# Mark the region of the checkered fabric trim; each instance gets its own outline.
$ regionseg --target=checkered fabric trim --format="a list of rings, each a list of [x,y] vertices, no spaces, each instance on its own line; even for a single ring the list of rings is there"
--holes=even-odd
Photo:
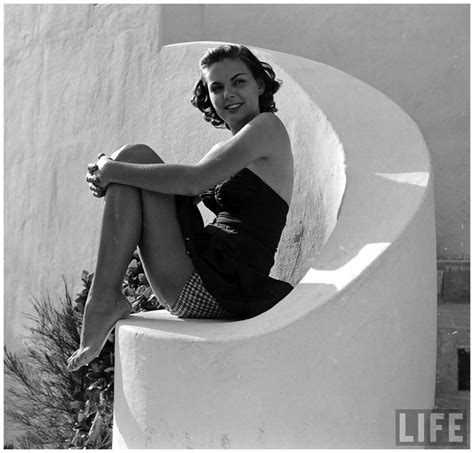
[[[216,300],[204,287],[201,278],[195,271],[185,284],[179,297],[176,303],[173,307],[167,307],[168,311],[175,316],[182,318],[202,318],[215,319],[230,318],[230,315],[219,306]]]

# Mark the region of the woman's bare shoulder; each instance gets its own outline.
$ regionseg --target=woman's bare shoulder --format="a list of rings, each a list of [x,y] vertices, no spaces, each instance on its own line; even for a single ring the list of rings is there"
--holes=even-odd
[[[270,112],[262,112],[254,119],[259,119],[260,123],[271,127],[281,128],[285,130],[287,130],[286,129],[283,123],[279,117],[274,113]]]
[[[285,147],[290,147],[290,142],[289,135],[285,125],[277,115],[273,113],[269,112],[263,112],[254,118],[255,126],[259,130],[260,134],[264,134],[264,135],[270,142],[276,143]]]

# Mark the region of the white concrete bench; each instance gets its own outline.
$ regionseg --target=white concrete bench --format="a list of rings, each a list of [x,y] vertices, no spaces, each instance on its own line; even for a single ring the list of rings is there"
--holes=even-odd
[[[295,156],[297,186],[273,274],[296,284],[292,293],[275,307],[255,318],[239,322],[177,319],[163,310],[134,315],[118,324],[116,339],[114,448],[272,448],[395,447],[395,409],[434,407],[436,344],[436,272],[433,185],[429,156],[418,127],[397,105],[371,87],[334,68],[291,55],[254,48],[260,59],[271,63],[284,84],[276,99],[280,116],[290,130]],[[173,161],[193,162],[223,134],[204,124],[198,112],[186,107],[197,72],[197,62],[201,54],[216,43],[191,43],[163,47],[158,58],[157,107],[163,110],[159,145],[176,151]]]

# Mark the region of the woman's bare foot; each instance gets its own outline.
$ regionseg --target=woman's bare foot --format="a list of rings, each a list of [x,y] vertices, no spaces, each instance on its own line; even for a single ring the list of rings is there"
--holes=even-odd
[[[98,356],[117,321],[127,316],[131,311],[131,306],[126,297],[121,295],[99,299],[92,297],[87,301],[85,308],[81,333],[81,338],[80,347],[68,360],[67,371],[75,371],[87,364]]]

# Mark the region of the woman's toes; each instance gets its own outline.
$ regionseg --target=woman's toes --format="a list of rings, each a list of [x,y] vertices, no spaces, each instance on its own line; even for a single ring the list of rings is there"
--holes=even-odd
[[[79,350],[76,350],[67,360],[68,365],[74,358],[77,354],[78,354]]]
[[[75,361],[78,351],[77,351],[68,359],[66,369],[69,371],[74,371],[75,367]]]
[[[71,356],[68,360],[66,368],[68,372],[69,371],[70,372],[75,370],[75,356]]]
[[[104,308],[104,304],[100,305],[92,303],[88,301],[85,308],[84,318],[81,330],[80,348],[67,360],[67,371],[74,371],[87,364],[99,356],[117,321],[129,315],[131,311],[131,305],[125,297],[121,296],[108,304],[109,309]]]
[[[81,350],[77,350],[68,360],[67,367],[66,367],[68,371],[75,371],[82,367],[85,363],[80,364]]]

